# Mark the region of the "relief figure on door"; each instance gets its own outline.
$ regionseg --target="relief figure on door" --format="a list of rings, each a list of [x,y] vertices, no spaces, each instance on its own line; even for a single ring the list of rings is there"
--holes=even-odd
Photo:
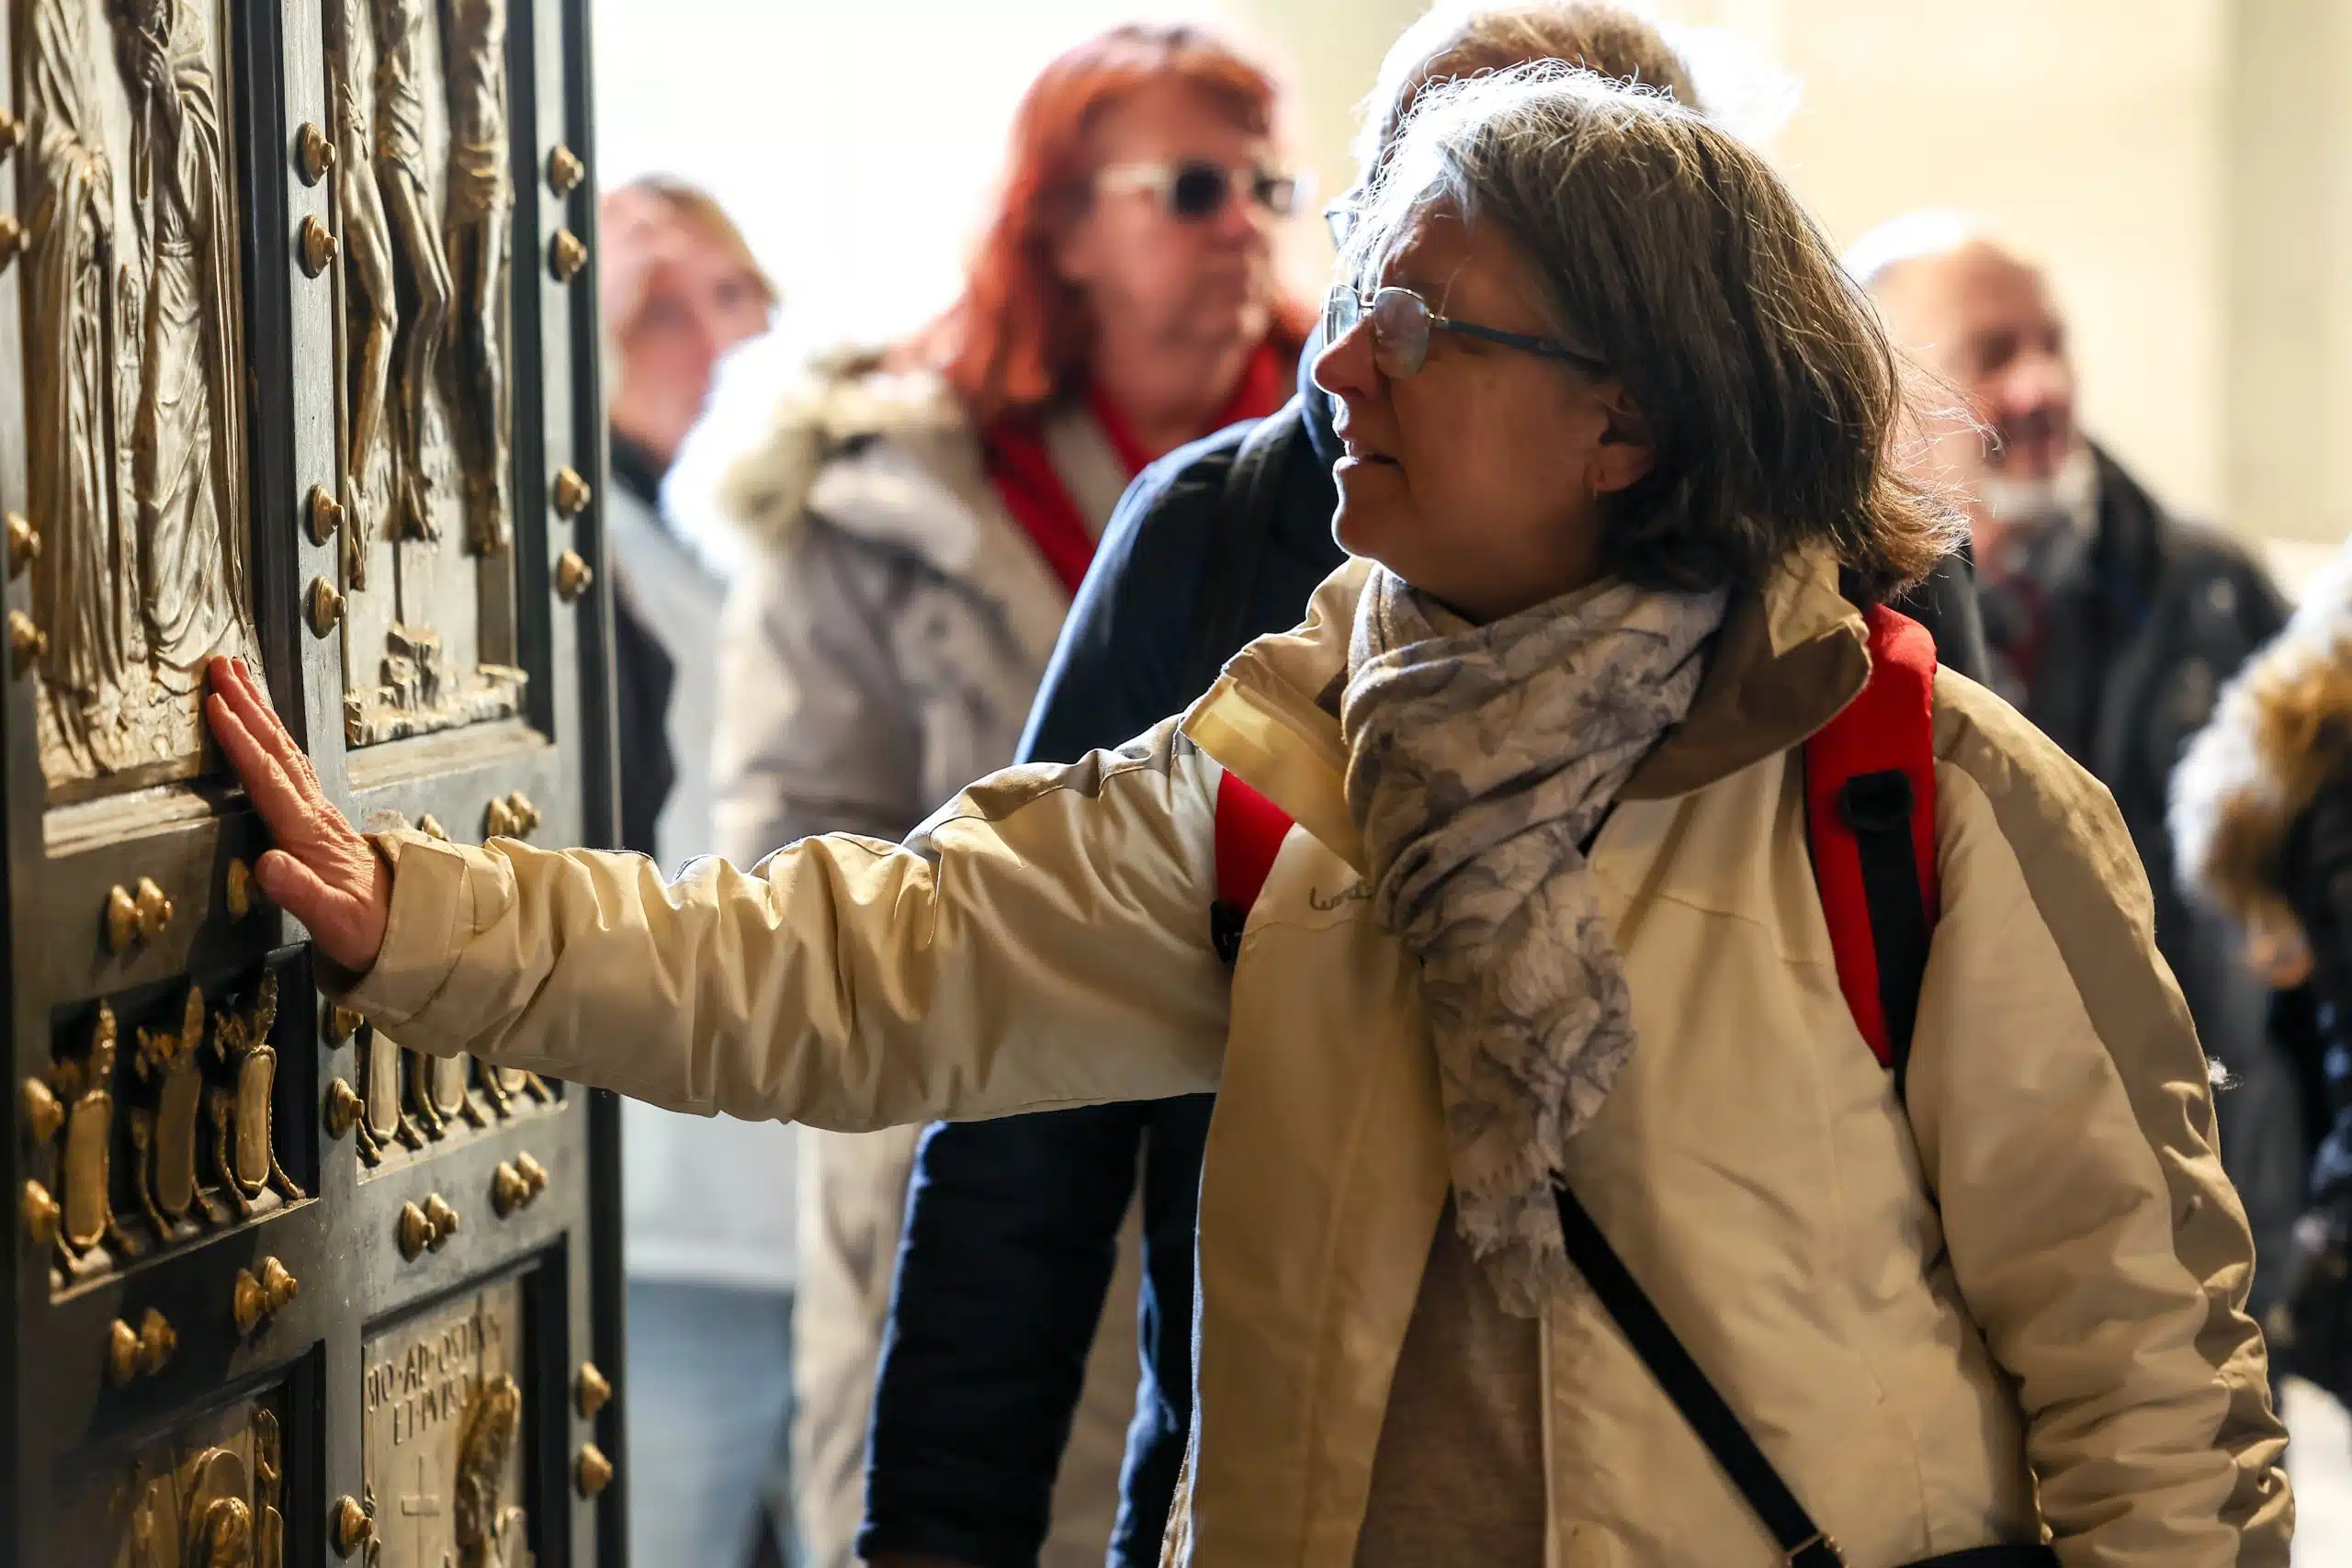
[[[514,205],[505,88],[507,0],[449,0],[447,55],[450,130],[446,229],[450,267],[458,295],[453,328],[452,397],[466,478],[465,504],[469,546],[480,554],[496,554],[508,543],[509,402],[503,331],[509,232]]]
[[[376,39],[374,172],[411,297],[410,313],[398,351],[395,406],[394,513],[405,536],[432,540],[440,534],[432,498],[430,391],[453,291],[426,171],[426,92],[432,77],[425,52],[424,0],[373,0]]]
[[[340,204],[346,237],[342,338],[345,491],[367,512],[346,531],[347,587],[366,591],[345,617],[345,743],[356,748],[509,717],[520,712],[526,672],[514,662],[512,614],[490,608],[513,587],[503,558],[513,536],[509,289],[515,198],[506,68],[510,0],[324,0],[331,67],[346,141],[366,122],[370,191],[345,193]]]
[[[21,11],[18,49],[29,144],[23,159],[23,209],[28,214],[25,344],[28,488],[44,549],[35,570],[35,614],[50,642],[42,671],[53,719],[51,750],[81,774],[119,765],[122,689],[135,649],[135,546],[113,473],[121,438],[114,416],[114,175],[107,148],[85,0],[41,0]]]
[[[326,14],[328,55],[335,63],[333,91],[335,137],[334,192],[339,213],[347,354],[345,454],[342,479],[347,586],[355,591],[367,589],[369,547],[382,526],[392,498],[392,453],[385,430],[391,365],[400,321],[390,225],[375,169],[375,51],[371,0],[332,0]]]
[[[129,176],[145,285],[137,418],[132,432],[134,493],[143,558],[142,586],[151,653],[159,683],[182,694],[198,686],[205,660],[216,652],[248,652],[251,640],[243,532],[244,446],[236,392],[240,373],[232,329],[238,307],[234,239],[220,103],[214,92],[208,23],[191,0],[114,0],[114,33],[133,109]]]
[[[221,96],[221,16],[206,0],[38,0],[17,11],[17,83],[29,134],[19,174],[27,225],[26,360],[29,517],[42,538],[33,600],[46,646],[36,687],[42,766],[53,795],[86,793],[91,780],[132,784],[195,773],[203,755],[198,707],[203,661],[215,653],[255,656],[250,597],[235,181]]]

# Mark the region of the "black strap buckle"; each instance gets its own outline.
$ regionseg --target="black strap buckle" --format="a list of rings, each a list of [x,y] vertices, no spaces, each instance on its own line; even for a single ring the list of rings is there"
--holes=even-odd
[[[1221,899],[1211,902],[1210,910],[1211,938],[1213,949],[1229,970],[1236,966],[1249,912]]]
[[[1907,828],[1916,805],[1916,795],[1909,776],[1897,769],[1856,775],[1845,783],[1838,793],[1838,811],[1849,828],[1859,835]]]

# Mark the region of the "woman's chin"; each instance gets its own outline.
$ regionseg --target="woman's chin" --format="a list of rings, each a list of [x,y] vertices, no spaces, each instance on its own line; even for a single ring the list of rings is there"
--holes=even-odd
[[[1413,579],[1410,568],[1412,552],[1396,530],[1351,523],[1344,506],[1334,521],[1333,533],[1336,541],[1349,556],[1374,561],[1411,582]]]
[[[1381,540],[1385,533],[1368,514],[1372,509],[1350,502],[1343,495],[1333,517],[1332,529],[1334,539],[1348,555],[1382,561]]]
[[[1348,471],[1351,464],[1343,463],[1338,477],[1338,501],[1332,525],[1335,540],[1351,554],[1380,560],[1388,565],[1387,552],[1411,536],[1412,522],[1391,484],[1381,482],[1391,476],[1364,470]]]

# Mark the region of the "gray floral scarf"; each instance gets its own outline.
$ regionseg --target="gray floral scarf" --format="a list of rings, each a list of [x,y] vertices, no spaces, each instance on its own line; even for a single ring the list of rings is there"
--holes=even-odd
[[[1460,1231],[1510,1312],[1532,1316],[1568,1279],[1551,1189],[1568,1143],[1596,1113],[1634,1045],[1624,970],[1581,847],[1638,762],[1687,712],[1699,686],[1707,643],[1723,620],[1726,595],[1661,592],[1611,581],[1480,627],[1461,621],[1385,569],[1375,569],[1357,605],[1340,714],[1349,756],[1345,795],[1365,841],[1375,914],[1416,958],[1441,1073]]]

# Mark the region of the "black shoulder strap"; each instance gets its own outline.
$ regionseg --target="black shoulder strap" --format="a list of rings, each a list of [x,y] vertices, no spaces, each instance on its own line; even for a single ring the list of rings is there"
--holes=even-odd
[[[1197,587],[1195,637],[1187,668],[1190,694],[1198,695],[1215,683],[1225,664],[1241,644],[1251,596],[1280,497],[1283,467],[1295,439],[1304,439],[1303,417],[1295,400],[1259,422],[1244,439],[1227,472],[1212,525],[1206,556]]]
[[[1889,1062],[1896,1100],[1907,1103],[1907,1070],[1931,939],[1913,829],[1916,803],[1910,779],[1900,771],[1883,771],[1849,779],[1839,791],[1838,807],[1858,844],[1863,888],[1879,973],[1879,988],[1891,1054]]]
[[[1690,1356],[1579,1201],[1564,1182],[1554,1187],[1566,1253],[1658,1384],[1775,1540],[1789,1568],[1845,1568],[1838,1546],[1814,1521]]]

